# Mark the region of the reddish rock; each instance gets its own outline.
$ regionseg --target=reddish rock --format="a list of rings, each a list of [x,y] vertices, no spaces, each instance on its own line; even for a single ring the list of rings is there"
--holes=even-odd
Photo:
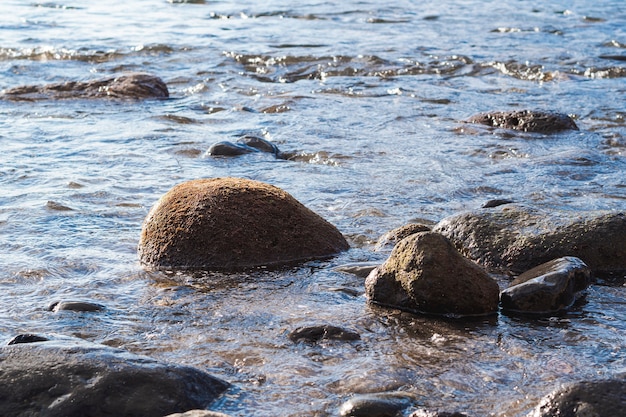
[[[332,225],[303,205],[286,192],[274,186],[256,181],[235,178],[196,179],[177,185],[168,192],[154,205],[144,222],[138,249],[141,264],[152,269],[188,269],[221,270],[242,269],[263,266],[280,266],[308,260],[327,258],[350,248],[342,234]]]

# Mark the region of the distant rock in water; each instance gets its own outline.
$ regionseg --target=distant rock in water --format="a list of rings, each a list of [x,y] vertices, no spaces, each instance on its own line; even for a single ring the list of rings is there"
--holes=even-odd
[[[294,342],[304,341],[314,343],[323,340],[329,340],[350,341],[359,340],[360,336],[357,332],[347,329],[331,325],[319,325],[317,326],[311,326],[299,328],[293,331],[289,335],[289,339]]]
[[[229,387],[228,383],[192,367],[164,363],[145,356],[136,355],[126,351],[71,338],[51,340],[41,337],[37,339],[29,335],[29,341],[0,347],[0,361],[2,368],[0,375],[0,416],[28,416],[69,417],[98,416],[160,416],[192,409],[204,409]]]
[[[482,113],[471,117],[466,122],[486,125],[491,127],[516,130],[527,132],[544,133],[548,134],[566,130],[579,130],[574,121],[567,114],[526,110],[519,111],[510,111]]]
[[[173,269],[220,270],[243,269],[264,266],[281,266],[309,260],[326,258],[347,250],[349,246],[342,234],[332,225],[281,189],[261,182],[237,178],[215,178],[189,181],[175,186],[155,204],[144,221],[138,248],[141,263],[149,269]]]
[[[54,100],[59,99],[98,99],[105,98],[138,100],[143,99],[161,99],[170,97],[167,86],[160,78],[153,75],[142,73],[130,73],[115,77],[111,77],[89,81],[70,81],[63,83],[50,84],[38,86],[21,86],[0,92],[0,99],[19,101]]]
[[[246,135],[238,139],[235,143],[228,141],[224,141],[218,142],[212,145],[207,152],[207,155],[212,156],[237,156],[257,152],[262,152],[271,154],[278,158],[282,158],[280,151],[276,145],[265,139],[255,136]]]
[[[99,304],[90,302],[82,301],[55,301],[48,307],[48,311],[56,312],[63,311],[88,312],[95,312],[104,310],[106,308],[104,306]]]

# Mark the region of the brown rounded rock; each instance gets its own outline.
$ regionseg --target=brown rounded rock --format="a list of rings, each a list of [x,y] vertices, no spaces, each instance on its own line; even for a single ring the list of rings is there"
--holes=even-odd
[[[286,192],[274,186],[256,181],[237,178],[215,178],[194,180],[177,185],[164,195],[153,207],[144,221],[138,249],[140,261],[146,267],[152,269],[189,269],[222,270],[243,269],[262,266],[280,266],[308,260],[327,258],[350,248],[342,234],[331,224],[303,205]]]

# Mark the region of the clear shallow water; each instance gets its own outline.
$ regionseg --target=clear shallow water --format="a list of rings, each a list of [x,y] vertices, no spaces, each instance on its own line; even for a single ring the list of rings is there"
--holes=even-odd
[[[376,239],[386,231],[416,219],[434,221],[494,198],[510,198],[547,208],[575,210],[624,210],[626,198],[625,166],[626,6],[621,2],[487,2],[447,1],[429,5],[404,0],[387,7],[374,2],[256,2],[244,6],[232,2],[174,3],[157,0],[114,2],[2,2],[0,9],[0,89],[29,84],[91,79],[129,71],[145,71],[161,76],[170,88],[170,100],[137,102],[87,101],[0,102],[0,337],[7,339],[22,331],[73,335],[166,360],[199,366],[234,383],[236,388],[213,408],[235,415],[331,415],[354,393],[401,390],[414,394],[418,404],[476,415],[523,416],[540,398],[560,383],[626,372],[624,286],[597,285],[590,289],[586,299],[563,317],[540,320],[499,317],[476,323],[451,323],[372,308],[365,303],[362,279],[332,271],[333,266],[356,261],[383,261],[386,255],[372,251]],[[173,185],[191,178],[241,176],[278,185],[337,226],[349,238],[353,249],[331,261],[280,272],[198,278],[142,272],[135,251],[142,222],[150,206]],[[519,109],[556,110],[574,116],[581,131],[546,136],[485,130],[459,122],[480,111]],[[203,156],[213,142],[233,139],[244,133],[262,134],[284,151],[299,153],[296,161],[275,160],[263,154],[220,160]],[[299,326],[323,323],[341,325],[358,331],[363,339],[356,343],[293,344],[286,335]],[[50,302],[77,298],[106,305],[105,313],[46,312]]]

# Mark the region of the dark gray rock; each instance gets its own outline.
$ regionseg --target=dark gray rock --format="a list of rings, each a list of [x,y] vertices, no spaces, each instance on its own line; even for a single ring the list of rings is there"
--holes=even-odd
[[[61,311],[89,312],[95,312],[104,310],[105,307],[103,305],[95,303],[82,301],[58,301],[50,304],[48,311],[58,312]]]
[[[78,81],[73,81],[62,83],[37,86],[22,86],[3,91],[0,95],[0,99],[19,101],[27,101],[61,99],[95,99],[106,98],[139,100],[140,99],[161,99],[170,97],[167,86],[160,78],[153,75],[141,73],[130,73],[115,77],[111,77],[95,80],[82,82]]]
[[[614,380],[591,381],[583,381],[558,389],[544,398],[535,410],[528,415],[528,417],[609,417],[623,416],[626,409],[626,379],[612,379]]]
[[[479,114],[471,117],[467,122],[472,123],[481,124],[493,127],[539,133],[553,133],[565,130],[579,130],[576,124],[568,115],[559,113],[527,110],[515,111],[492,112]]]
[[[468,417],[467,415],[460,412],[433,411],[431,410],[420,409],[415,411],[408,416],[411,417]]]
[[[281,153],[277,146],[269,141],[259,137],[247,135],[238,139],[235,143],[228,141],[224,141],[218,142],[212,145],[207,152],[207,155],[212,156],[238,156],[251,153],[262,152],[271,154],[278,158],[282,158]]]
[[[392,230],[386,233],[379,238],[374,249],[375,251],[392,250],[396,243],[408,236],[415,233],[430,231],[431,227],[421,223],[411,223]]]
[[[324,340],[329,340],[352,341],[359,340],[360,336],[357,332],[343,328],[331,325],[318,325],[316,326],[311,326],[299,328],[293,331],[289,335],[289,339],[295,342],[303,341],[315,343]]]
[[[497,207],[502,205],[509,204],[514,202],[513,200],[505,199],[491,199],[493,200],[489,200],[483,204],[482,208],[490,208]]]
[[[179,413],[171,414],[164,417],[230,417],[229,415],[222,413],[206,410],[190,410],[183,413]]]
[[[626,270],[626,215],[622,212],[550,212],[514,204],[510,204],[486,210],[482,209],[452,216],[441,221],[432,229],[449,238],[462,254],[495,272],[517,275],[537,266],[557,258],[572,256],[580,258],[596,274],[620,273]]]
[[[159,362],[148,357],[137,355],[118,349],[86,342],[79,339],[68,338],[55,340],[26,342],[0,347],[0,415],[18,417],[36,416],[57,417],[152,417],[206,407],[228,388],[229,384],[195,368]]]
[[[422,232],[409,236],[398,243],[387,260],[370,274],[366,280],[366,294],[370,302],[411,312],[446,315],[453,317],[491,314],[497,312],[499,297],[499,288],[497,283],[479,266],[463,257],[445,237],[440,234],[432,232]]]
[[[340,416],[345,417],[397,417],[401,415],[402,411],[411,406],[415,401],[414,397],[409,393],[397,392],[391,392],[389,393],[383,393],[356,395],[344,403],[340,408]]]
[[[591,282],[591,272],[588,266],[580,259],[573,257],[563,257],[538,266],[526,272],[515,279],[508,288],[501,293],[501,305],[504,310],[521,313],[554,313],[565,309],[571,306],[577,298],[577,294],[587,288]]]

